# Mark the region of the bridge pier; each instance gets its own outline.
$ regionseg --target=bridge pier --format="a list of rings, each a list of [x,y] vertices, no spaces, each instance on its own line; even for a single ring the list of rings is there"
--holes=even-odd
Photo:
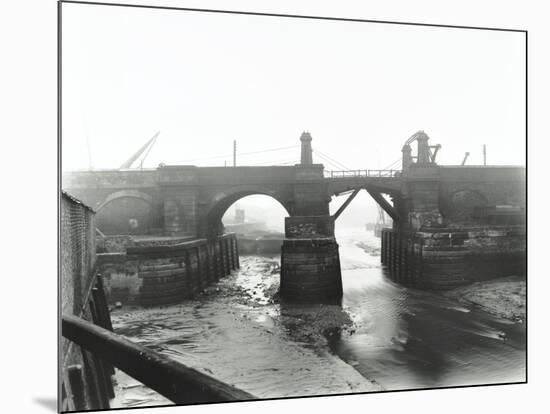
[[[281,280],[280,293],[283,300],[308,303],[326,303],[337,304],[341,303],[342,293],[342,283],[338,245],[334,237],[334,221],[332,217],[327,216],[297,216],[287,217],[285,221],[285,238],[282,245],[281,266]]]
[[[432,290],[447,290],[475,282],[502,276],[522,276],[526,274],[525,262],[526,248],[524,170],[519,168],[473,167],[443,167],[427,162],[410,164],[401,176],[401,192],[394,197],[394,208],[398,216],[392,229],[385,229],[382,234],[381,260],[395,281],[405,285]]]

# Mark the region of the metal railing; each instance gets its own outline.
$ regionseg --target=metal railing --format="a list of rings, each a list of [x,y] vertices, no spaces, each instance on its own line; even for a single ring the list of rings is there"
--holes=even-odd
[[[349,170],[335,171],[329,170],[324,172],[326,178],[366,178],[371,177],[390,178],[399,176],[401,174],[401,170],[378,170],[372,170],[368,169],[364,170],[359,169],[357,170]]]
[[[177,404],[188,404],[214,402],[253,400],[257,397],[178,362],[138,344],[134,343],[119,335],[72,315],[62,315],[62,335],[92,353],[109,362],[129,375]]]

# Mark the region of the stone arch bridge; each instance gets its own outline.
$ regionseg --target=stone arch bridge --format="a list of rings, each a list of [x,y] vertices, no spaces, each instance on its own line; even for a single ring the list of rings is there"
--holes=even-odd
[[[505,166],[439,166],[428,156],[422,156],[420,141],[416,163],[405,146],[402,169],[398,171],[386,170],[326,171],[323,165],[312,163],[311,137],[305,132],[301,138],[302,144],[301,163],[291,166],[200,167],[183,165],[161,166],[155,169],[78,171],[64,173],[62,188],[96,210],[98,227],[105,233],[147,234],[169,236],[211,238],[223,233],[222,217],[226,210],[240,198],[255,194],[267,195],[278,201],[289,212],[285,222],[285,239],[282,246],[281,293],[286,299],[323,300],[340,297],[342,292],[338,247],[334,235],[334,222],[361,189],[366,190],[393,219],[396,231],[407,232],[464,224],[487,223],[489,213],[502,205],[522,209],[525,204],[525,167]],[[329,212],[329,202],[333,196],[350,193],[347,200],[333,216]]]

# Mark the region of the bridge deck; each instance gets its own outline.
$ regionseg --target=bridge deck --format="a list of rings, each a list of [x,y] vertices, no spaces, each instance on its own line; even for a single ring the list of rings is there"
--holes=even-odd
[[[329,193],[332,195],[337,195],[358,189],[365,188],[370,188],[374,190],[389,193],[395,193],[401,190],[401,170],[373,170],[367,169],[363,170],[329,171],[324,171],[325,180],[329,183]]]
[[[368,169],[362,170],[361,168],[357,170],[344,170],[338,171],[328,170],[324,171],[325,178],[357,178],[380,177],[384,177],[388,178],[397,177],[401,175],[401,170],[379,170],[381,169],[374,170]]]

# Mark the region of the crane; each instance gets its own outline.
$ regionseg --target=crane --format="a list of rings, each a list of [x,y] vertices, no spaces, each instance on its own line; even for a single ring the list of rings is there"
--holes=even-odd
[[[405,143],[403,147],[403,152],[405,156],[406,153],[410,157],[409,161],[408,159],[409,165],[415,157],[417,164],[435,163],[437,154],[441,148],[440,144],[429,146],[428,143],[429,137],[424,131],[420,130],[411,136]],[[409,146],[415,141],[417,141],[418,145],[417,157],[410,156],[411,151]]]
[[[142,153],[146,152],[142,159],[140,163],[140,168],[143,168],[143,163],[148,154],[155,142],[161,131],[158,131],[133,155],[118,168],[121,169],[129,169],[134,162],[139,158]]]

